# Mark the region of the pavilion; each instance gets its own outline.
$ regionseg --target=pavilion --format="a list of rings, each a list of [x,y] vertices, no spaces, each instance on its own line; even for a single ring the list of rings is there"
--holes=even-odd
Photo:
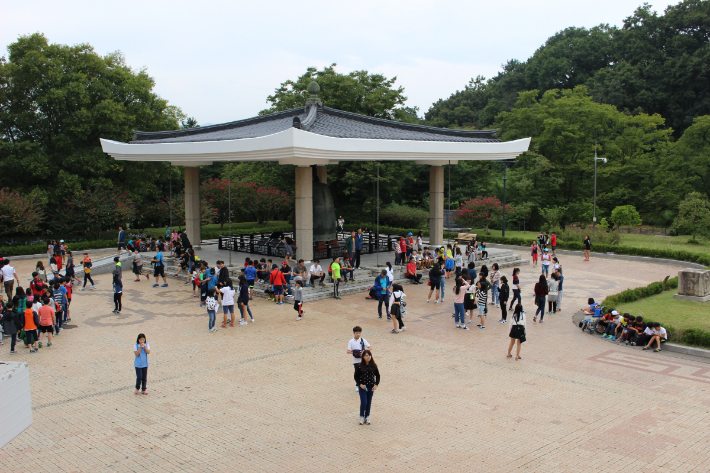
[[[509,160],[528,150],[530,138],[504,142],[496,138],[495,130],[475,131],[446,129],[405,123],[375,118],[325,107],[318,98],[319,86],[313,81],[308,88],[310,96],[303,107],[228,123],[182,130],[158,132],[134,132],[134,140],[129,143],[101,139],[103,151],[118,160],[141,161],[162,161],[185,167],[185,206],[186,230],[189,238],[196,246],[200,241],[200,189],[199,166],[211,164],[216,161],[277,161],[280,165],[295,165],[295,224],[299,257],[309,261],[313,256],[313,180],[311,167],[315,166],[320,182],[327,183],[327,165],[337,164],[341,161],[412,161],[430,166],[430,193],[429,226],[431,244],[443,244],[444,202],[444,165],[467,160]]]

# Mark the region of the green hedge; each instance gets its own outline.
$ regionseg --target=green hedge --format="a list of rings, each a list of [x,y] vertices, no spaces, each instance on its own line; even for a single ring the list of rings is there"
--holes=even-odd
[[[4,257],[24,255],[41,254],[46,254],[47,250],[47,243],[39,243],[32,245],[22,245],[7,247],[0,247],[0,252]],[[95,240],[93,241],[72,242],[68,243],[68,248],[73,252],[82,251],[92,249],[97,249],[108,248],[117,246],[116,240]]]
[[[621,246],[599,244],[593,245],[593,251],[602,253],[611,252],[621,255],[641,256],[655,258],[669,259],[697,263],[701,264],[705,266],[710,266],[710,254],[697,253],[680,250],[671,250]],[[530,247],[531,239],[502,237],[489,235],[480,235],[478,239],[486,242]],[[583,249],[581,242],[564,242],[558,240],[557,248],[562,249],[580,251]]]
[[[666,281],[654,282],[644,287],[640,287],[632,289],[628,289],[620,293],[609,296],[601,304],[608,307],[613,310],[618,304],[634,302],[640,299],[659,294],[663,291],[673,289],[678,287],[678,276],[669,279]]]
[[[662,293],[664,291],[674,289],[678,287],[678,276],[664,281],[654,282],[644,287],[640,287],[632,289],[628,289],[620,293],[608,296],[601,304],[610,310],[614,309],[620,304],[634,302],[640,299],[645,298]],[[710,348],[710,331],[702,329],[688,329],[682,330],[658,321],[665,327],[669,334],[669,341],[693,346]],[[647,323],[656,321],[646,318],[643,320]]]

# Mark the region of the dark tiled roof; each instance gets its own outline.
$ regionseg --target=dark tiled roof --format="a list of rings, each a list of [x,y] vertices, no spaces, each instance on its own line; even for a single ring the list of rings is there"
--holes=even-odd
[[[499,142],[495,135],[495,130],[476,131],[444,129],[375,118],[325,107],[319,106],[315,119],[307,119],[308,115],[306,108],[302,107],[290,110],[228,123],[184,130],[160,132],[135,132],[133,143],[168,143],[231,140],[264,136],[283,131],[293,126],[294,117],[298,117],[306,131],[331,137],[398,140],[428,141],[475,142]]]

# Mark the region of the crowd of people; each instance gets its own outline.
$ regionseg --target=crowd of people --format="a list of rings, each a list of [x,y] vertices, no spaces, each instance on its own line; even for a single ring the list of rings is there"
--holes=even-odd
[[[332,298],[340,301],[340,285],[356,281],[356,271],[360,269],[363,240],[362,231],[354,232],[345,240],[345,254],[322,266],[317,258],[308,267],[303,259],[295,260],[293,249],[286,251],[285,261],[246,258],[239,275],[233,278],[223,260],[218,260],[213,268],[195,253],[185,232],[175,232],[166,226],[165,238],[128,239],[123,229],[119,228],[117,254],[112,274],[114,313],[121,314],[124,283],[120,255],[124,250],[132,253],[133,282],[156,278],[153,287],[168,287],[164,251],[178,260],[177,278],[184,272],[186,285],[192,284],[192,295],[206,311],[209,333],[225,328],[255,323],[250,305],[255,289],[267,292],[267,300],[279,306],[292,301],[297,322],[304,318],[304,288],[332,285]],[[429,287],[427,302],[444,303],[446,293],[446,281],[450,280],[455,328],[468,331],[475,318],[477,330],[485,330],[487,316],[494,307],[500,311],[499,324],[510,324],[507,358],[520,359],[521,344],[526,341],[526,322],[519,267],[504,276],[497,262],[490,262],[485,242],[472,241],[463,247],[455,242],[435,249],[423,246],[421,232],[416,238],[410,233],[393,242],[394,265],[407,267],[400,273],[414,285],[426,283]],[[64,324],[71,321],[70,308],[73,286],[79,284],[81,290],[96,288],[91,273],[93,262],[86,251],[78,264],[63,240],[48,242],[47,251],[48,262],[38,261],[27,289],[21,287],[19,278],[9,260],[0,257],[0,268],[5,294],[0,295],[3,332],[11,337],[11,354],[16,354],[16,344],[20,342],[33,353],[56,342],[52,339],[62,333]],[[533,321],[543,323],[545,316],[561,311],[564,279],[562,267],[556,253],[556,234],[542,233],[531,245],[532,267],[541,266],[540,276],[532,291],[536,310]],[[616,312],[600,313],[600,307],[591,300],[587,312],[596,317],[606,339],[660,351],[667,338],[667,331],[658,324],[645,324],[642,318]],[[370,411],[374,392],[380,383],[380,374],[372,354],[372,347],[362,336],[362,327],[355,327],[346,352],[352,356],[356,388],[360,397],[360,424],[370,424]],[[378,317],[392,322],[391,335],[406,330],[407,296],[402,285],[395,281],[395,268],[388,261],[368,290],[367,298],[378,300]],[[140,333],[134,345],[136,380],[135,394],[146,393],[149,347],[145,334]],[[77,276],[76,264],[84,271],[83,283]],[[156,252],[148,259],[142,253],[146,251]],[[585,240],[585,248],[591,249],[591,242]],[[422,269],[429,274],[424,283]],[[221,308],[222,322],[216,319]],[[144,270],[150,264],[152,271]]]
[[[582,309],[586,317],[584,322],[579,323],[583,330],[593,323],[594,331],[602,332],[602,338],[619,343],[623,342],[627,345],[640,346],[645,350],[653,349],[654,352],[662,352],[662,344],[668,341],[668,331],[659,322],[645,322],[642,316],[634,316],[628,313],[621,314],[615,310],[608,310],[591,298],[587,301],[589,306]]]

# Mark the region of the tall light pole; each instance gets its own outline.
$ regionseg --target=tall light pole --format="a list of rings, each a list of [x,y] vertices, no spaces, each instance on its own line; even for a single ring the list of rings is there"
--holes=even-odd
[[[593,209],[593,230],[594,232],[596,221],[596,206],[597,184],[597,161],[601,159],[604,163],[608,163],[606,158],[597,158],[597,142],[595,139],[595,144],[594,167],[594,186]]]

